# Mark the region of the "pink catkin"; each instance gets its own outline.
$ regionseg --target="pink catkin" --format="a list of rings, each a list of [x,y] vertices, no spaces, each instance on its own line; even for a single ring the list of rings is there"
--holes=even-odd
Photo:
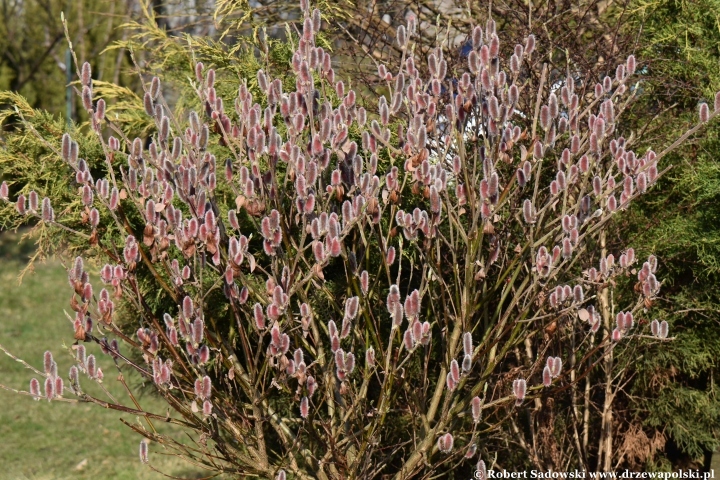
[[[554,357],[552,360],[552,364],[550,367],[551,373],[554,378],[559,376],[561,372],[562,368],[562,361],[560,357]]]
[[[198,351],[198,361],[200,364],[204,364],[208,362],[210,358],[210,350],[208,346],[206,345],[202,345]]]
[[[584,299],[584,294],[583,289],[581,285],[576,285],[573,289],[573,293],[574,299],[576,303],[582,303]]]
[[[201,385],[201,389],[202,395],[200,396],[204,399],[208,399],[211,398],[212,392],[212,384],[211,380],[208,376],[204,376],[202,379]]]
[[[352,352],[348,352],[345,356],[345,369],[348,374],[352,373],[354,371],[355,365],[355,357],[353,353]]]
[[[470,332],[466,332],[463,336],[463,350],[465,355],[472,355],[473,351],[473,348],[472,335]]]
[[[54,391],[55,386],[53,378],[48,377],[47,379],[46,377],[44,388],[45,398],[49,401],[53,399],[55,395],[55,389]]]
[[[369,368],[370,367],[375,365],[375,352],[374,348],[371,347],[366,350],[365,361],[366,359],[366,364]]]
[[[300,403],[300,414],[303,419],[306,419],[309,415],[309,402],[308,397],[303,397]]]
[[[513,385],[513,392],[516,397],[516,405],[520,406],[525,397],[527,385],[525,380],[523,378],[514,380]]]
[[[413,334],[411,329],[407,329],[409,330],[406,330],[403,336],[403,342],[406,350],[410,351],[413,350],[414,346],[414,341]]]
[[[56,377],[54,381],[55,381],[54,389],[56,397],[57,396],[62,396],[64,389],[64,382],[62,378],[63,377]]]
[[[90,85],[92,80],[91,75],[91,67],[89,63],[88,62],[84,62],[81,68],[81,84],[84,86],[88,86]]]
[[[457,360],[453,359],[451,362],[450,367],[450,372],[455,383],[459,382],[460,376],[460,371],[459,366]]]
[[[469,372],[472,368],[472,356],[470,355],[465,355],[462,362],[462,371],[465,372]]]
[[[614,195],[612,195],[608,198],[607,203],[607,207],[610,212],[615,212],[617,208],[617,201]]]
[[[550,367],[546,366],[544,368],[542,378],[543,376],[543,385],[546,387],[550,387],[552,383],[552,377],[550,369]]]
[[[360,278],[361,289],[363,293],[363,294],[367,294],[369,287],[369,276],[368,272],[365,270],[361,273]]]
[[[192,334],[194,343],[199,344],[203,341],[204,333],[204,323],[202,319],[198,318],[193,322],[192,329]]]
[[[531,200],[525,198],[523,205],[523,216],[526,223],[531,224],[535,222],[535,214],[533,206]]]
[[[26,212],[26,197],[22,194],[18,196],[18,198],[16,202],[16,209],[20,215],[24,215]]]
[[[482,408],[482,403],[480,398],[477,396],[472,399],[471,404],[471,412],[475,423],[478,423],[480,420]]]
[[[452,451],[454,443],[454,438],[450,433],[446,433],[438,439],[438,448],[442,453],[448,453]]]
[[[88,375],[93,380],[96,376],[97,371],[96,368],[96,361],[95,356],[91,354],[87,358],[85,363],[85,367]]]
[[[40,386],[39,381],[35,378],[33,378],[30,383],[29,392],[34,396],[36,400],[39,399],[40,395]]]
[[[709,109],[707,103],[701,103],[699,109],[699,119],[701,123],[706,123],[709,119],[710,114]]]
[[[148,445],[146,440],[144,440],[140,442],[139,450],[139,454],[141,463],[145,464],[149,463],[148,454]]]
[[[524,50],[525,50],[526,55],[530,56],[534,50],[536,44],[534,35],[531,34],[526,38]]]
[[[37,212],[39,199],[37,192],[33,191],[32,190],[29,194],[28,203],[29,209],[33,212]]]
[[[548,106],[544,105],[541,107],[540,116],[540,122],[541,126],[544,130],[548,130],[549,129],[551,120],[550,109]]]
[[[44,368],[45,374],[49,374],[52,370],[52,366],[54,362],[52,354],[49,350],[44,353]]]
[[[627,59],[626,64],[627,74],[632,76],[635,72],[636,68],[636,59],[634,55],[630,55]]]
[[[660,324],[657,319],[656,319],[651,322],[651,332],[653,336],[659,336]]]
[[[395,248],[391,246],[391,247],[388,248],[386,256],[386,262],[389,266],[393,264],[395,260]]]
[[[194,308],[192,298],[188,296],[187,296],[183,298],[182,308],[182,312],[185,319],[191,319],[194,314]]]

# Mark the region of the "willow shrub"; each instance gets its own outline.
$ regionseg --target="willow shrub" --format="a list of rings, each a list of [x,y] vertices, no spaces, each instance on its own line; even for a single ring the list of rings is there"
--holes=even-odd
[[[121,117],[106,116],[106,102],[94,95],[90,64],[80,67],[83,103],[92,121],[87,132],[63,133],[57,122],[14,97],[16,127],[4,149],[3,217],[8,227],[36,220],[41,243],[60,238],[82,253],[67,264],[74,343],[68,351],[75,363],[67,376],[58,371],[51,351],[44,358],[24,394],[37,400],[84,402],[135,414],[147,423],[127,424],[141,435],[140,460],[152,466],[154,452],[176,454],[215,473],[258,475],[264,478],[404,478],[510,467],[520,457],[539,468],[613,468],[613,401],[628,363],[614,360],[638,356],[654,344],[669,340],[667,323],[651,319],[653,300],[660,290],[656,258],[636,259],[633,249],[607,251],[607,226],[638,196],[651,192],[660,174],[656,162],[717,115],[720,101],[700,107],[700,122],[662,153],[632,151],[635,138],[621,136],[619,120],[637,94],[634,56],[596,84],[576,72],[551,86],[546,69],[532,61],[536,40],[530,35],[503,59],[493,20],[471,30],[467,62],[450,71],[441,44],[421,60],[413,48],[415,20],[396,30],[403,61],[376,68],[389,93],[369,115],[355,92],[335,77],[330,54],[315,45],[321,14],[303,2],[304,20],[290,66],[296,78],[294,92],[283,92],[283,82],[261,69],[253,80],[261,93],[254,95],[243,78],[229,109],[216,89],[216,71],[197,63],[191,85],[203,109],[180,118],[168,107],[158,78],[146,84],[142,111],[156,126],[147,138],[127,137]],[[168,412],[151,412],[91,395],[82,388],[85,382],[108,382],[111,369],[137,371],[168,404]],[[162,434],[162,421],[184,426],[192,442]],[[615,289],[634,283],[631,302],[616,305]],[[427,79],[415,66],[427,61]],[[559,417],[568,428],[554,432]]]

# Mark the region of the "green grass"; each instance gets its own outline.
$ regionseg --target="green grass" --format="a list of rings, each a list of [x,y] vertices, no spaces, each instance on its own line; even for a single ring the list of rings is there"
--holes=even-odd
[[[119,421],[121,417],[132,423],[144,424],[139,418],[85,403],[35,401],[28,397],[0,389],[0,479],[154,479],[165,478],[139,462],[138,449],[141,437]],[[16,247],[19,236],[3,232],[0,236],[0,343],[17,356],[41,370],[44,351],[51,350],[58,364],[58,371],[65,379],[72,362],[71,354],[62,346],[70,346],[74,342],[72,326],[64,315],[63,310],[70,312],[69,301],[71,292],[65,271],[57,260],[41,263],[18,284],[18,274],[26,264],[28,246]],[[0,352],[0,384],[27,392],[30,379],[37,374]],[[150,453],[153,466],[170,475],[186,478],[200,478],[194,468],[174,457],[162,455],[162,447],[151,443]],[[105,374],[105,386],[119,401],[131,406],[130,400],[117,378],[117,373],[109,357],[102,354],[97,346],[88,344],[88,353],[94,353]],[[138,397],[142,408],[155,413],[165,413],[166,409],[162,401],[149,395]],[[92,381],[81,376],[81,386],[96,397],[107,399]],[[154,422],[160,433],[170,433],[169,424]],[[129,385],[137,386],[140,381],[138,376],[127,375]]]

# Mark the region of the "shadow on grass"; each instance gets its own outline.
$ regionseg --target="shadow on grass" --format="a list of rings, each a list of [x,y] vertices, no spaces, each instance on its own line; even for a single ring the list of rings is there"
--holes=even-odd
[[[0,230],[0,263],[4,263],[10,261],[25,264],[36,250],[35,241],[30,237],[22,238],[23,235],[29,232],[29,229],[21,229],[16,232],[7,230]]]

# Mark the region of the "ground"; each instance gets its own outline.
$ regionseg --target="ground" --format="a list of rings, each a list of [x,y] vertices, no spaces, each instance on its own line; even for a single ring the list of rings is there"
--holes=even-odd
[[[40,401],[0,389],[0,480],[29,479],[100,479],[128,480],[165,478],[140,462],[138,452],[140,437],[120,422],[121,416],[131,423],[140,423],[137,417],[103,409],[94,405]],[[65,380],[73,359],[64,347],[73,344],[72,326],[64,316],[63,310],[70,312],[69,301],[71,292],[66,273],[57,258],[38,264],[33,272],[24,277],[22,284],[18,284],[18,275],[27,260],[27,252],[33,245],[17,246],[19,235],[2,231],[0,235],[0,344],[41,370],[44,351],[51,350]],[[27,392],[34,373],[0,352],[0,384]],[[151,461],[155,467],[171,475],[186,478],[201,478],[195,468],[172,457],[162,456],[162,447],[152,444],[150,448]],[[102,354],[97,346],[91,346],[87,352],[95,354],[106,375],[105,383],[111,394],[128,401],[122,385],[116,380],[117,374],[109,357]],[[163,403],[149,394],[138,398],[144,409],[165,414]],[[98,396],[103,394],[85,377],[81,376],[81,385]],[[137,386],[141,378],[130,375],[128,384]],[[168,426],[162,423],[157,429],[166,433]]]

